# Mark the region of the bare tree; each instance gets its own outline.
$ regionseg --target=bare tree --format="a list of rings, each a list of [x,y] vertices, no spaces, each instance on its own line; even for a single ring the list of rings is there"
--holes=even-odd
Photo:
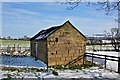
[[[120,43],[119,30],[118,28],[112,28],[111,30],[112,40],[112,44],[114,48],[116,51],[120,51]]]
[[[10,39],[8,40],[12,39],[9,35],[7,38],[8,39]]]
[[[106,15],[108,15],[112,13],[116,13],[117,16],[118,14],[118,18],[116,20],[118,23],[118,28],[112,28],[110,34],[111,36],[112,34],[111,38],[112,36],[112,42],[111,40],[113,47],[114,47],[116,51],[120,51],[120,0],[113,0],[115,1],[107,0],[100,0],[95,2],[91,2],[90,0],[86,2],[86,6],[90,6],[91,5],[96,6],[94,7],[98,10],[102,10],[105,11]],[[72,10],[80,5],[80,3],[86,1],[84,0],[66,0],[62,3],[68,4],[66,5],[70,5],[66,8],[69,10]]]
[[[105,13],[108,15],[112,13],[115,13],[113,14],[117,13],[118,17],[119,18],[115,20],[118,22],[119,33],[120,31],[120,0],[113,0],[115,1],[107,0],[100,0],[98,1],[96,0],[96,2],[93,2],[89,0],[64,0],[63,3],[69,6],[67,8],[68,10],[72,10],[80,5],[80,3],[86,1],[86,6],[90,6],[91,5],[95,7],[97,11],[98,10],[102,10],[106,12]]]
[[[71,10],[79,6],[80,3],[85,1],[86,2],[86,6],[92,5],[95,6],[96,9],[99,10],[103,10],[107,13],[110,13],[112,11],[118,11],[119,9],[120,4],[120,0],[114,0],[114,2],[110,0],[100,0],[98,1],[96,0],[96,2],[93,2],[89,0],[90,1],[86,0],[65,0],[61,3],[67,4],[68,5],[67,9]]]
[[[119,29],[117,28],[111,28],[111,31],[109,32],[105,31],[106,35],[106,37],[110,38],[111,39],[111,43],[115,50],[115,51],[119,52],[120,50],[120,36],[119,38],[120,35],[118,35],[119,33]]]

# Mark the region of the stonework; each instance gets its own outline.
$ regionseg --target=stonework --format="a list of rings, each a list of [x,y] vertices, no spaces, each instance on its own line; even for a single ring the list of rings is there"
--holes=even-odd
[[[46,38],[46,40],[39,40],[35,41],[37,42],[37,54],[36,58],[42,60],[44,62],[49,66],[60,65],[65,65],[82,55],[84,55],[86,47],[86,38],[75,28],[73,26],[70,22],[66,22],[64,25],[55,31]],[[35,55],[35,51],[33,47],[35,42],[34,41],[33,39],[31,42],[31,45],[33,45],[31,50],[31,55]],[[78,61],[73,64],[83,64],[83,58]]]
[[[48,52],[48,66],[59,65],[64,65],[73,60],[79,56],[85,53],[86,43],[85,38],[75,29],[70,25],[69,24],[68,22],[67,24],[66,24],[58,30],[52,34],[47,38]],[[81,61],[82,63],[82,58],[81,60],[78,64],[82,64]],[[56,40],[57,38],[57,42]]]

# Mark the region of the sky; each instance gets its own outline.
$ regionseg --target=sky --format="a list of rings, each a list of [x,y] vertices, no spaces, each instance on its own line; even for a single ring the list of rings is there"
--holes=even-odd
[[[98,34],[104,33],[105,30],[109,31],[111,27],[117,27],[117,22],[115,22],[115,20],[117,17],[117,15],[113,14],[107,16],[104,11],[99,11],[93,6],[86,6],[86,4],[85,2],[81,2],[78,7],[77,7],[72,10],[68,10],[67,7],[69,7],[69,5],[56,2],[2,2],[2,13],[1,12],[0,14],[2,14],[2,26],[1,28],[2,36],[5,37],[10,36],[14,38],[22,37],[25,35],[32,37],[37,33],[42,30],[45,29],[55,26],[58,26],[62,24],[68,20],[80,31],[85,35],[89,35]]]

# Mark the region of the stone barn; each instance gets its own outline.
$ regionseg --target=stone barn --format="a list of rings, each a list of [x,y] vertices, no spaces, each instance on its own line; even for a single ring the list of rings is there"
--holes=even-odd
[[[59,26],[48,28],[50,29],[43,30],[41,31],[33,37],[31,39],[31,56],[35,57],[35,58],[40,60],[47,64],[47,66],[62,65],[66,65],[71,63],[78,64],[83,64],[83,56],[81,59],[81,56],[85,54],[86,46],[86,37],[78,30],[68,21],[65,22],[65,23]]]

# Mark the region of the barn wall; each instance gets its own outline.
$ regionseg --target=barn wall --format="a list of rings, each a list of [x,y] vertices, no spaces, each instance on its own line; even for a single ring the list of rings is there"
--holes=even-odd
[[[69,24],[68,22],[67,24],[66,24],[58,30],[52,34],[47,38],[48,52],[48,66],[67,64],[69,62],[75,59],[79,56],[85,53],[86,46],[86,42],[85,37],[84,37],[75,29],[70,25]],[[82,60],[80,60],[80,61],[75,64],[82,64]]]
[[[37,41],[37,53],[36,58],[42,61],[47,64],[47,47],[46,40],[41,40]]]
[[[31,56],[35,57],[35,52],[36,54],[35,49],[35,41],[33,39],[31,42],[30,40],[31,52]]]

